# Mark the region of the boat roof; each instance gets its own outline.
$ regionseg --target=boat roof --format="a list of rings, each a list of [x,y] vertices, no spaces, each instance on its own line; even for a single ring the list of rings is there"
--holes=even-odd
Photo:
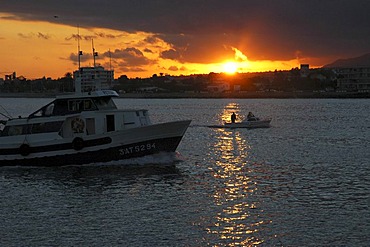
[[[82,98],[86,98],[105,97],[119,97],[118,93],[116,91],[112,90],[97,90],[99,91],[94,91],[88,92],[78,93],[66,95],[57,96],[56,99],[69,99]]]

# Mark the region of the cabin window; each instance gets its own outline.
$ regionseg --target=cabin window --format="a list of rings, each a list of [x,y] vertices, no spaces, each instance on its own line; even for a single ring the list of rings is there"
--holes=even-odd
[[[107,133],[108,132],[115,131],[115,120],[114,115],[106,115]]]
[[[68,114],[69,110],[68,112],[68,104],[67,100],[59,100],[55,102],[55,105],[53,113],[55,115],[63,115]]]
[[[95,110],[95,108],[92,101],[89,99],[88,100],[84,100],[84,110],[88,111],[91,110]]]
[[[30,115],[30,117],[42,117],[43,115],[43,109],[41,109],[36,112]]]
[[[117,108],[113,101],[110,97],[100,97],[102,98],[98,98],[94,99],[94,101],[95,105],[99,108],[97,109],[115,109]]]
[[[95,119],[93,118],[86,118],[86,131],[88,135],[96,134],[95,133]]]
[[[55,106],[54,102],[51,103],[43,107],[37,111],[31,114],[29,117],[42,117],[49,116],[53,115],[54,106]]]
[[[2,136],[11,136],[22,135],[26,126],[20,125],[15,125],[13,126],[6,126],[3,131],[2,134]]]
[[[48,105],[45,110],[45,116],[51,116],[53,113],[54,107],[54,103],[53,103],[49,105]]]
[[[56,121],[54,122],[38,123],[32,124],[20,125],[16,125],[6,126],[2,132],[2,136],[11,136],[20,135],[35,134],[44,133],[59,132],[63,124],[63,121]]]
[[[54,121],[56,122],[52,122],[40,123],[32,124],[31,131],[32,134],[44,133],[59,132],[62,126],[63,122],[64,121]]]
[[[83,101],[81,100],[70,100],[68,103],[68,110],[72,112],[81,112],[79,111],[83,110]]]

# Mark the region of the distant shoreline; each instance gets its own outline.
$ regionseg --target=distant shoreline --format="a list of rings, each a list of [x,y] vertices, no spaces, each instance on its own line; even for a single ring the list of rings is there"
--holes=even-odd
[[[129,93],[121,94],[120,97],[123,98],[187,98],[228,98],[253,99],[274,98],[278,99],[299,98],[370,98],[370,92],[363,93],[355,92],[237,92],[215,93],[192,93],[189,92],[185,93],[143,93],[139,94]]]
[[[370,92],[229,92],[219,93],[215,92],[211,93],[207,92],[186,92],[182,93],[121,93],[119,98],[148,98],[165,99],[188,98],[228,98],[253,99],[257,98],[261,99],[266,98],[266,99],[271,98],[279,99],[300,98],[370,98]],[[63,95],[62,93],[58,94],[48,93],[0,93],[0,98],[53,98],[57,95]]]

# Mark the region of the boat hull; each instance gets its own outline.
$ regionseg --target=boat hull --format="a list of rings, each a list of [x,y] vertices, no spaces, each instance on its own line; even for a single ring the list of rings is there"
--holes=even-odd
[[[208,127],[217,128],[247,128],[251,129],[256,128],[269,128],[271,120],[269,119],[265,120],[253,121],[249,121],[239,122],[235,123],[225,122],[224,125],[214,125]]]
[[[26,153],[21,154],[22,149],[16,149],[4,148],[0,149],[0,166],[52,166],[75,165],[114,161],[144,156],[162,152],[175,152],[184,134],[191,121],[179,121],[175,122],[152,125],[121,131],[114,132],[94,139],[85,140],[76,147],[75,139],[71,142],[66,142],[58,144],[40,146],[34,147],[31,143]]]

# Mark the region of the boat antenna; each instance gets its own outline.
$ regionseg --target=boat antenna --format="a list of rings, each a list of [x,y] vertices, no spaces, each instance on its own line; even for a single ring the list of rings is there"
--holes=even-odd
[[[78,68],[80,72],[81,55],[82,57],[83,53],[80,48],[80,36],[79,29],[79,25],[77,26],[78,36],[77,35],[78,43]]]
[[[112,84],[112,75],[111,77],[112,73],[112,71],[111,58],[112,60],[111,56],[111,52],[109,47],[109,86],[113,85]]]
[[[92,38],[92,43],[93,55],[94,77],[94,81],[95,85],[93,87],[96,91],[96,89],[100,89],[101,85],[100,86],[99,82],[100,84],[99,79],[97,75],[96,60],[97,55],[98,57],[98,52],[95,51],[94,42],[93,44],[93,40]]]
[[[93,38],[92,40],[92,44],[93,54],[93,58],[94,64],[93,65],[95,69],[96,66],[96,57],[98,56],[98,52],[95,52],[94,43],[93,42]]]
[[[81,70],[81,57],[83,54],[83,53],[80,48],[80,38],[79,25],[77,25],[77,32],[78,50],[78,76],[77,76],[74,78],[75,82],[75,92],[77,93],[81,93],[81,80],[82,82],[81,75],[82,71]]]
[[[111,63],[111,52],[109,47],[109,69],[112,70]]]

